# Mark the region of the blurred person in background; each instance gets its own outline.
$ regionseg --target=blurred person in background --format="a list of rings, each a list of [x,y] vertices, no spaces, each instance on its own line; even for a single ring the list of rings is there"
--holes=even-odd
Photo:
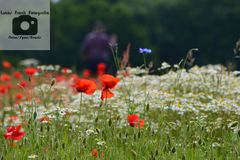
[[[82,54],[81,57],[82,57],[86,67],[94,74],[97,74],[97,65],[100,64],[105,64],[108,69],[109,64],[111,51],[109,45],[110,41],[110,37],[107,35],[105,26],[102,21],[97,21],[94,27],[94,30],[88,34],[87,35],[84,40],[82,47],[81,54]]]

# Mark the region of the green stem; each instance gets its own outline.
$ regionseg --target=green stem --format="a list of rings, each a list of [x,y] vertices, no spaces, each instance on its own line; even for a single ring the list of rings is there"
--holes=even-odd
[[[144,94],[145,98],[144,103],[144,118],[145,116],[147,103],[147,83],[146,78],[145,76],[145,81],[144,90]]]
[[[115,51],[112,46],[111,48],[110,46],[111,51],[113,55],[115,65],[118,71],[119,69],[120,71],[120,67],[117,55],[117,48]]]
[[[176,99],[177,90],[176,90],[178,87],[179,82],[182,74],[183,72],[183,68],[184,70],[187,61],[188,55],[188,53],[184,60],[183,65],[183,67],[181,71],[177,76],[176,80],[175,81],[175,86],[176,86],[174,90],[174,97],[172,102],[170,106],[172,106]]]
[[[106,109],[107,107],[107,91],[106,94],[105,103]]]
[[[147,70],[147,67],[146,56],[147,55],[143,54],[143,57],[145,70]]]
[[[110,46],[111,52],[112,52],[114,61],[117,71],[121,69],[120,67],[120,63],[118,59],[118,53],[117,55],[118,51],[118,47],[116,47],[115,51],[112,46]],[[129,108],[131,107],[130,102],[131,104],[130,99],[131,98],[129,98],[131,94],[130,95],[130,90],[128,88],[125,83],[125,79],[123,77],[122,82],[123,80],[123,84],[126,89],[127,90],[122,90],[120,87],[120,91],[121,89],[124,93],[126,91],[128,96],[128,100],[127,98],[124,99],[127,99],[129,107],[128,105],[128,109]]]
[[[145,78],[144,91],[145,100],[144,101],[144,118],[145,116],[146,109],[147,97],[147,85],[146,76]],[[146,56],[147,55],[143,54],[143,58],[144,62],[145,71],[147,71],[147,65]]]
[[[79,113],[79,124],[81,120],[81,116],[82,106],[82,91],[80,94],[80,100]]]
[[[107,104],[107,92],[106,92],[105,105],[105,117],[106,121],[104,122],[106,123],[105,126],[107,126],[107,107],[108,109]]]

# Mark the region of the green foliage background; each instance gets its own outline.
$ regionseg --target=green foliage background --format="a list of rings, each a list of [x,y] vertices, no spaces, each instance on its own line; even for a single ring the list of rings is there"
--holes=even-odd
[[[57,3],[52,3],[51,10],[51,25],[52,49],[50,53],[34,52],[11,52],[11,54],[3,54],[7,57],[34,57],[40,59],[43,63],[60,64],[67,66],[78,65],[82,66],[82,62],[79,57],[81,44],[86,34],[92,30],[93,25],[96,20],[100,20],[104,21],[108,29],[108,34],[117,34],[119,38],[119,53],[121,53],[129,42],[132,42],[131,57],[132,65],[138,65],[142,63],[142,58],[138,53],[138,47],[145,47],[153,49],[153,58],[156,64],[162,61],[166,61],[170,63],[178,63],[190,48],[200,48],[196,63],[200,64],[215,63],[220,63],[225,64],[232,59],[234,46],[239,37],[240,21],[240,1],[238,0],[153,0],[61,0]]]

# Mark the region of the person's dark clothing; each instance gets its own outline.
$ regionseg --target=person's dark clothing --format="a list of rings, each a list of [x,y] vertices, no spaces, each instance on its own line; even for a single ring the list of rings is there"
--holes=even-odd
[[[92,32],[88,34],[85,39],[82,50],[85,58],[86,67],[92,71],[94,73],[96,73],[97,67],[96,69],[97,64],[101,63],[105,63],[108,67],[109,59],[110,50],[109,47],[109,38],[106,33],[98,32]]]
[[[89,65],[92,67],[90,68],[88,69],[96,68],[96,65],[99,63],[106,63],[107,65],[109,58],[109,51],[110,53],[109,46],[109,39],[107,35],[108,34],[102,33],[92,32],[88,34],[84,42],[83,47],[83,54],[85,54],[85,58],[88,64],[89,63],[93,63]]]

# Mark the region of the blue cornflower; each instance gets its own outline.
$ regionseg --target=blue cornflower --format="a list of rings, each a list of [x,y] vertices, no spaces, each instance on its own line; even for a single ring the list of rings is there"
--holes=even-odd
[[[139,52],[142,54],[149,54],[153,51],[151,49],[145,48],[139,48]]]

